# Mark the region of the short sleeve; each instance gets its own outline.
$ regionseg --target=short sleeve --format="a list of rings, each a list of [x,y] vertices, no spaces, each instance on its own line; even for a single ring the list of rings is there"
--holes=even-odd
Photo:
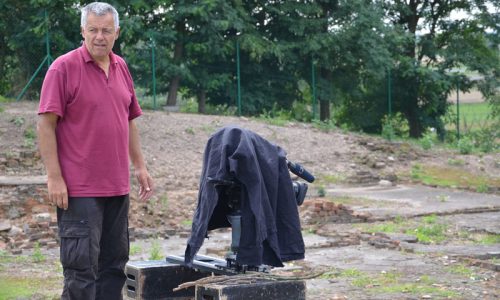
[[[66,79],[64,73],[54,68],[50,68],[47,73],[43,82],[41,91],[39,107],[38,114],[48,113],[49,112],[57,114],[59,117],[63,117],[66,106],[66,85],[65,83]]]

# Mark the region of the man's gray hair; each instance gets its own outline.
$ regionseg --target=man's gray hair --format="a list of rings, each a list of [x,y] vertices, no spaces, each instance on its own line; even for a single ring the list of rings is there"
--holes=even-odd
[[[92,13],[98,16],[103,16],[109,13],[112,13],[114,21],[115,32],[119,27],[119,16],[117,10],[111,5],[107,3],[103,2],[94,2],[87,5],[81,9],[81,28],[85,28],[87,22],[87,18],[89,13]]]

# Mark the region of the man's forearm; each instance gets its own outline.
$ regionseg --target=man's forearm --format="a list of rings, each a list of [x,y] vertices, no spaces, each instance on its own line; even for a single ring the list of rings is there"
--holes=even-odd
[[[62,175],[58,157],[58,153],[56,136],[55,131],[55,125],[49,117],[45,116],[41,116],[37,127],[39,147],[40,153],[46,169],[47,175],[50,178],[58,178],[62,177]]]
[[[130,159],[135,169],[138,170],[144,169],[146,168],[144,159],[140,146],[139,134],[138,129],[134,121],[132,120],[130,121],[129,122],[129,151]]]

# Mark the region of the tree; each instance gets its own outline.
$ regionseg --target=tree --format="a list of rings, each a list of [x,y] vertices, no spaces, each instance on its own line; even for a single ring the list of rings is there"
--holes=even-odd
[[[484,76],[483,82],[494,80],[498,75],[498,57],[496,53],[498,45],[498,41],[486,39],[486,29],[493,30],[498,34],[498,24],[494,25],[491,21],[492,15],[487,8],[488,1],[476,0],[449,1],[433,0],[386,1],[386,12],[393,25],[393,58],[395,63],[393,67],[395,79],[398,83],[398,87],[394,92],[395,109],[402,112],[408,118],[410,129],[410,136],[419,138],[427,127],[435,127],[440,131],[444,130],[441,118],[446,112],[446,99],[458,80],[462,90],[468,90],[474,83],[465,76],[456,76],[453,71],[464,67],[468,70],[478,72]],[[451,19],[452,12],[464,11],[470,17],[466,19]],[[491,92],[491,86],[482,90],[486,95]],[[498,2],[491,1],[489,4],[498,8]]]

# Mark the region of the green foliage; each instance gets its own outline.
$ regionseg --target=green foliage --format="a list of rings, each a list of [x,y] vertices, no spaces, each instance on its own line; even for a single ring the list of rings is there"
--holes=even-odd
[[[328,132],[336,129],[337,128],[333,121],[331,120],[327,121],[313,120],[313,124],[312,122],[313,127],[314,127],[324,132]]]
[[[197,101],[193,98],[189,98],[180,102],[180,111],[184,113],[197,113],[198,111],[198,105]]]
[[[482,190],[489,186],[498,186],[500,183],[499,179],[479,175],[470,173],[460,168],[431,166],[425,166],[418,164],[412,166],[410,177],[414,180],[428,185],[446,187],[462,188],[474,190]]]
[[[484,235],[477,241],[481,244],[489,245],[500,244],[500,234],[486,234]]]
[[[419,142],[421,146],[424,150],[428,150],[432,148],[434,145],[437,139],[435,134],[433,130],[428,130],[419,140]]]
[[[400,112],[398,112],[391,116],[385,115],[382,121],[382,130],[381,135],[388,140],[392,140],[396,138],[396,137],[401,138],[407,138],[409,134],[409,129],[408,122]]]
[[[439,243],[445,240],[446,236],[445,234],[447,227],[445,224],[440,224],[433,223],[429,224],[425,224],[414,229],[410,229],[405,232],[408,234],[412,234],[417,237],[419,242],[426,243]]]
[[[25,119],[23,117],[17,116],[13,118],[9,121],[11,122],[15,125],[19,127],[23,125],[24,125],[25,121]]]
[[[395,139],[396,137],[395,131],[393,126],[389,121],[388,123],[384,123],[382,126],[382,129],[381,136],[386,139],[390,141]]]
[[[317,192],[317,196],[320,197],[325,197],[326,195],[326,191],[324,186],[322,185],[318,187]]]
[[[14,278],[7,278],[3,277],[5,278],[0,278],[0,299],[15,299],[19,297],[26,297],[30,296],[35,292],[35,288],[32,283],[28,278],[23,280]]]
[[[161,252],[161,247],[160,243],[156,240],[155,240],[151,243],[151,247],[149,253],[149,260],[159,260],[164,258]]]
[[[45,262],[46,260],[46,258],[43,254],[41,250],[40,245],[37,241],[35,244],[35,246],[33,251],[32,258],[33,262],[38,263]]]
[[[473,142],[468,136],[464,136],[458,141],[457,146],[458,149],[460,154],[468,154],[472,153],[474,147]]]
[[[321,120],[353,129],[382,134],[387,138],[411,136],[419,139],[427,128],[434,127],[442,139],[445,128],[442,118],[448,111],[447,97],[458,85],[461,91],[478,90],[486,97],[498,116],[500,97],[494,94],[498,86],[499,58],[497,54],[499,39],[495,37],[496,15],[488,10],[482,2],[461,0],[440,3],[438,10],[430,0],[418,5],[389,1],[384,2],[356,0],[348,1],[161,1],[137,0],[121,2],[116,6],[121,16],[121,35],[113,50],[127,60],[136,85],[141,91],[141,103],[145,109],[153,108],[152,64],[154,55],[158,107],[165,105],[167,95],[181,94],[191,101],[181,104],[181,111],[234,115],[236,111],[238,80],[241,85],[241,102],[243,115],[262,116],[267,120],[281,124],[293,120],[311,122],[314,100]],[[45,57],[45,34],[49,32],[51,53],[54,58],[80,45],[78,8],[82,1],[34,0],[30,1],[5,1],[0,4],[0,44],[0,95],[16,96]],[[28,93],[28,98],[37,99],[46,68],[44,64]],[[485,136],[481,142],[474,136],[475,146],[482,151],[495,151],[495,142]],[[383,120],[388,113],[389,91],[393,115],[399,120]],[[449,17],[456,11],[464,12],[470,17],[459,20]],[[423,34],[417,35],[417,27],[409,21],[418,17]],[[236,55],[238,54],[240,75],[236,77]],[[479,80],[468,78],[473,73]],[[335,122],[330,116],[333,110]]]
[[[133,243],[130,245],[129,254],[130,255],[134,255],[138,254],[142,252],[142,247],[140,245]]]

